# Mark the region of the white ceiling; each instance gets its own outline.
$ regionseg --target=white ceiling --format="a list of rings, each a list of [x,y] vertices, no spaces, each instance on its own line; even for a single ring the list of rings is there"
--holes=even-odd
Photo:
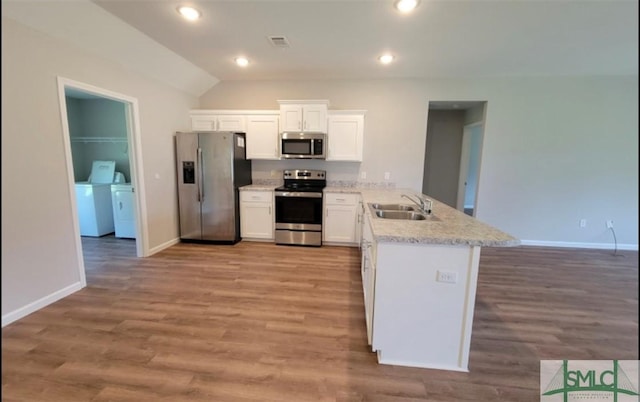
[[[420,77],[481,77],[537,75],[638,75],[638,1],[604,0],[591,1],[579,0],[550,1],[534,0],[440,0],[434,1],[424,0],[412,15],[402,15],[394,9],[392,0],[287,0],[187,1],[202,11],[203,18],[194,24],[182,19],[175,9],[181,2],[170,0],[120,1],[96,1],[96,4],[220,80],[295,79],[342,79]],[[285,35],[292,47],[278,50],[266,38],[273,35]],[[391,65],[381,66],[376,59],[384,51],[391,51],[398,58]],[[243,70],[232,62],[239,54],[248,57],[252,64]]]

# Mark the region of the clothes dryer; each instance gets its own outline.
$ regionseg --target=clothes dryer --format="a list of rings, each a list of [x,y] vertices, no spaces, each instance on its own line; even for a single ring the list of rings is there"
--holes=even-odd
[[[113,217],[115,229],[115,237],[122,238],[136,238],[135,222],[134,205],[133,188],[131,184],[124,184],[111,184],[111,191],[113,211]]]
[[[99,237],[115,232],[114,224],[111,191],[111,184],[114,180],[115,170],[115,161],[93,161],[91,174],[86,182],[79,182],[75,183],[76,198],[81,236],[86,236]]]

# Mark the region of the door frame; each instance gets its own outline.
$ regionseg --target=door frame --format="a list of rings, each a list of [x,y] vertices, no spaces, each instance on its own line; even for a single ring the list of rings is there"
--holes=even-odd
[[[471,154],[471,129],[478,126],[482,127],[484,123],[483,121],[463,125],[463,132],[461,150],[459,175],[457,197],[456,209],[464,212],[465,207],[466,189],[468,178]],[[478,155],[478,168],[476,172],[476,187],[474,196],[473,211],[473,216],[475,216],[477,211],[477,202],[479,174],[481,161],[480,160],[480,155]],[[480,132],[480,142],[482,145],[484,133],[482,129]],[[481,154],[481,149],[477,151]]]
[[[141,148],[141,136],[138,100],[133,97],[85,83],[58,76],[57,81],[66,165],[75,236],[76,250],[78,256],[80,275],[82,286],[86,286],[86,280],[81,238],[79,225],[78,210],[75,193],[75,180],[65,93],[65,89],[74,89],[99,97],[120,102],[125,105],[125,116],[127,128],[127,140],[129,152],[130,169],[135,208],[136,242],[136,257],[145,257],[149,255],[147,211],[143,170],[143,160]]]

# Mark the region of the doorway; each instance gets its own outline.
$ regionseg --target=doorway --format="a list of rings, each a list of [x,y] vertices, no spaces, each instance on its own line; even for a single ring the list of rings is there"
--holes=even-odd
[[[135,255],[140,258],[149,255],[146,228],[146,211],[144,207],[144,187],[142,175],[137,173],[142,171],[142,162],[138,107],[137,99],[101,88],[64,78],[58,76],[58,90],[65,148],[65,153],[76,237],[76,249],[78,253],[82,283],[86,284],[83,239],[88,239],[92,245],[101,240],[100,236],[92,237],[82,236],[79,215],[79,200],[76,193],[76,182],[88,180],[92,169],[88,166],[96,159],[104,159],[101,147],[109,147],[117,150],[113,157],[107,158],[120,162],[117,169],[124,171],[120,178],[114,174],[115,179],[121,181],[116,187],[119,191],[123,180],[130,184],[131,194],[131,212],[133,216],[133,234],[127,236],[130,240],[120,239],[129,243],[128,249],[133,250],[130,238],[135,241]],[[73,108],[90,101],[96,103],[86,103],[92,107],[98,104],[105,105],[112,109],[120,110],[120,114],[111,115],[110,130],[122,130],[119,136],[106,131],[97,133],[86,129],[86,124],[73,120]],[[74,160],[74,148],[77,150],[83,144],[91,144],[91,147],[85,147],[88,156]],[[85,131],[72,137],[70,127],[85,127]],[[106,235],[109,241],[105,243],[113,246],[114,235]],[[98,121],[106,117],[100,112],[94,112]],[[111,185],[107,184],[110,197],[112,194]]]
[[[483,122],[478,122],[464,125],[463,131],[458,184],[457,201],[456,208],[471,216],[475,216],[477,187],[479,175],[480,159],[480,152],[483,136]]]
[[[477,212],[476,200],[479,187],[478,182],[480,167],[480,158],[482,146],[486,105],[486,101],[430,101],[428,113],[422,192],[438,200],[471,216],[476,216]]]

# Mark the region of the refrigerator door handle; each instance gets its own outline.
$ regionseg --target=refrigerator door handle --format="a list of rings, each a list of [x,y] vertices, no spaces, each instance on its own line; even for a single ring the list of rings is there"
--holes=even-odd
[[[197,169],[198,191],[198,201],[201,202],[204,200],[203,175],[203,159],[202,150],[199,146],[197,149],[197,157],[198,165]]]

